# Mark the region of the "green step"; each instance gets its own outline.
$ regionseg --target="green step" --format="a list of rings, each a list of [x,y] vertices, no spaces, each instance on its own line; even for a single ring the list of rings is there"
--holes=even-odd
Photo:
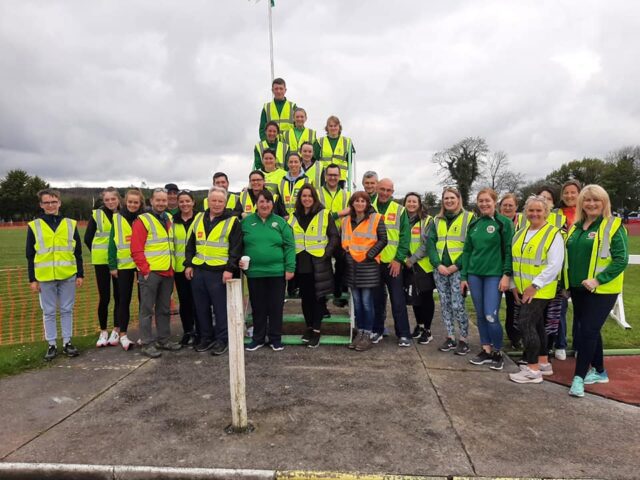
[[[348,345],[350,342],[349,336],[333,335],[322,335],[320,339],[320,345]],[[301,339],[301,335],[282,335],[282,343],[285,345],[303,345]],[[251,338],[245,336],[244,343],[247,344],[251,342]]]
[[[349,315],[339,314],[332,314],[331,318],[323,318],[322,323],[333,323],[350,324],[351,320]],[[304,316],[301,314],[285,314],[283,317],[283,323],[304,323]],[[252,320],[252,316],[250,313],[247,317],[247,321]]]

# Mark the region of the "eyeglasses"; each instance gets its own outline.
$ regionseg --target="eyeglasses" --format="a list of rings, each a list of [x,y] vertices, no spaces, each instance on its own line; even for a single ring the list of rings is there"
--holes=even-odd
[[[49,206],[51,205],[55,205],[59,203],[58,199],[53,201],[40,201],[41,205]]]
[[[168,193],[168,190],[164,188],[155,188],[153,191],[153,193]]]
[[[183,194],[191,195],[190,194],[192,193],[191,190],[187,189],[184,189],[179,192],[178,191],[178,196],[182,195]]]

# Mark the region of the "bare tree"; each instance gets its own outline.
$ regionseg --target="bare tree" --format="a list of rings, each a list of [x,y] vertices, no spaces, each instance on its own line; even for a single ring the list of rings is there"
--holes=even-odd
[[[484,176],[489,183],[490,187],[495,190],[498,194],[517,191],[522,184],[524,179],[522,174],[518,172],[513,172],[510,168],[510,161],[506,153],[502,151],[496,151],[488,156],[486,164],[486,171]]]

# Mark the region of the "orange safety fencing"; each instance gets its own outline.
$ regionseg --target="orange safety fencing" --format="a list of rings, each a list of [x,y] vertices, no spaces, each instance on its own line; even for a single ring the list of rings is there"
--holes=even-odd
[[[38,294],[31,291],[26,267],[8,267],[0,270],[0,345],[8,345],[40,341],[44,339],[43,319]],[[85,264],[84,270],[85,276],[83,286],[76,289],[76,299],[74,309],[73,336],[83,336],[99,332],[99,324],[97,315],[98,295],[94,267],[90,264]],[[138,295],[134,292],[130,307],[131,315],[130,328],[138,325]],[[110,299],[108,327],[110,331],[113,325],[113,298]],[[176,300],[175,287],[172,305],[173,311]]]

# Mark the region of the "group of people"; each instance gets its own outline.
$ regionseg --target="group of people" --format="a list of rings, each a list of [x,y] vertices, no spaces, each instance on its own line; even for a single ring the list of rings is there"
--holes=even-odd
[[[369,171],[362,178],[363,190],[350,193],[346,187],[353,148],[336,117],[328,117],[327,136],[317,140],[315,132],[305,127],[306,112],[287,100],[284,80],[273,80],[274,100],[264,105],[254,163],[247,187],[237,195],[230,192],[226,173],[216,172],[202,210],[198,214],[193,193],[170,184],[152,191],[147,210],[142,192],[130,188],[122,199],[115,188],[102,191],[102,207],[94,211],[83,238],[90,249],[99,291],[98,317],[101,331],[96,346],[119,345],[126,351],[134,345],[127,335],[135,277],[138,285],[141,353],[153,358],[191,344],[196,351],[222,355],[227,349],[226,281],[246,273],[254,332],[246,350],[254,351],[266,345],[280,352],[285,291],[299,292],[306,329],[301,341],[313,349],[320,344],[323,317],[327,315],[327,297],[332,294],[338,308],[348,304],[343,295],[348,291],[353,299],[357,332],[348,347],[361,353],[385,338],[386,304],[389,298],[398,347],[430,343],[434,306],[434,290],[438,290],[442,319],[447,335],[439,350],[465,356],[470,352],[466,293],[471,292],[482,348],[469,362],[496,370],[503,369],[503,331],[498,314],[503,293],[507,304],[506,332],[514,348],[524,347],[524,365],[509,379],[519,383],[540,383],[544,375],[553,374],[548,354],[554,346],[556,359],[566,359],[566,296],[569,291],[574,304],[573,349],[580,352],[570,394],[584,396],[584,384],[609,381],[603,362],[600,330],[622,288],[623,272],[628,261],[626,230],[612,214],[608,195],[601,187],[570,181],[562,187],[562,206],[556,209],[553,188],[544,188],[527,200],[520,214],[516,196],[508,193],[499,201],[496,192],[486,187],[477,194],[477,214],[464,209],[458,189],[448,187],[442,192],[440,212],[433,217],[425,213],[421,196],[414,192],[395,202],[393,181]],[[40,292],[49,360],[56,356],[56,303],[60,305],[64,353],[72,357],[79,353],[71,343],[71,314],[76,286],[82,285],[82,250],[75,220],[59,217],[60,194],[51,188],[38,193],[43,215],[28,225],[27,254],[32,290]],[[170,340],[170,299],[175,282],[184,334],[180,342]],[[112,289],[114,302],[114,327],[110,334],[106,325]],[[410,304],[417,322],[411,330],[407,308]],[[151,329],[155,317],[156,335]]]

